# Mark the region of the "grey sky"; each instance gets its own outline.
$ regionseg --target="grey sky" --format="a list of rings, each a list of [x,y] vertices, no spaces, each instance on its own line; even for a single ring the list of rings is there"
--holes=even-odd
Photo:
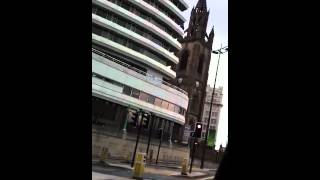
[[[213,50],[220,48],[221,44],[224,46],[228,45],[228,0],[207,0],[207,7],[210,11],[207,28],[207,33],[209,33],[214,25],[215,35],[213,45]],[[216,144],[218,146],[221,144],[225,145],[227,141],[228,133],[228,54],[226,53],[221,55],[216,85],[216,87],[223,86],[223,106],[221,111]],[[218,55],[212,53],[209,73],[208,84],[213,87],[216,68],[218,57]],[[184,16],[187,20],[184,25],[185,29],[188,27],[191,10],[196,4],[199,0],[185,0],[189,6],[189,9],[183,12]]]

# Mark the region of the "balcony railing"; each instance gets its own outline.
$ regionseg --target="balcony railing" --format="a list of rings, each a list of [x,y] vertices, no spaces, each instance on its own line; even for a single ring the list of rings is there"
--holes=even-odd
[[[187,92],[182,89],[177,87],[154,76],[138,69],[117,59],[102,52],[96,49],[92,48],[92,52],[104,58],[101,62],[105,64],[110,65],[106,60],[107,59],[121,66],[131,70],[140,75],[142,75],[146,78],[143,78],[143,80],[150,79],[152,80],[147,81],[152,83],[155,85],[159,86],[159,84],[162,84],[174,89],[186,95],[188,95]]]

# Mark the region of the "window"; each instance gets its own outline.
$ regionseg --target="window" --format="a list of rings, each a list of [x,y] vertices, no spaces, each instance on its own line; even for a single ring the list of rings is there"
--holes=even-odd
[[[97,12],[97,8],[96,7],[92,7],[92,13],[96,14]]]
[[[92,28],[92,32],[95,34],[100,35],[101,33],[101,28],[100,30],[97,26],[93,25]]]
[[[162,101],[161,99],[157,98],[155,98],[155,100],[154,104],[157,106],[161,107]]]
[[[95,14],[102,17],[106,17],[106,14],[103,12],[105,11],[103,11],[98,7],[97,6],[94,12]]]
[[[175,106],[174,104],[169,103],[168,110],[169,108],[169,110],[174,112]]]
[[[143,35],[144,32],[139,28],[136,27],[135,26],[133,31],[138,34],[141,35]]]
[[[217,116],[217,112],[212,112],[212,116],[215,117]]]
[[[124,20],[119,18],[118,20],[117,18],[117,24],[118,24],[123,27],[127,26],[126,25],[126,21],[124,21]]]
[[[189,55],[189,51],[188,50],[184,50],[186,51],[183,51],[181,58],[180,66],[180,70],[185,70],[187,65]]]
[[[185,110],[183,108],[179,107],[179,114],[184,115],[185,115]]]
[[[127,44],[127,39],[121,38],[119,38],[115,41],[118,43],[124,46]]]
[[[205,118],[204,121],[206,124],[208,122],[208,118]]]
[[[123,89],[123,93],[127,95],[131,96],[131,94],[132,88],[131,88],[127,86],[126,85]]]
[[[169,103],[167,101],[163,100],[162,103],[161,107],[167,109],[168,109],[168,107]]]
[[[143,101],[148,102],[148,99],[149,95],[143,92],[140,92],[140,94],[139,99]]]
[[[115,37],[114,35],[114,40],[115,42],[123,45],[125,41],[125,39],[121,37],[116,35]]]
[[[154,104],[155,102],[155,97],[151,95],[149,95],[148,100],[149,103]]]
[[[135,31],[132,29],[134,26],[132,23],[128,22],[127,22],[125,26],[125,28],[129,29],[130,30]]]
[[[123,1],[121,7],[123,7],[125,9],[129,10],[130,8],[130,6],[127,2],[127,0],[124,2]]]
[[[102,30],[100,35],[103,37],[110,39],[107,37],[111,37],[108,35],[111,34],[106,31],[104,31]]]
[[[103,76],[102,76],[98,74],[93,72],[92,75],[93,73],[94,77],[98,78],[103,80]]]
[[[204,59],[204,55],[202,53],[200,56],[197,72],[200,74],[202,74],[203,68]]]
[[[207,117],[209,115],[209,111],[206,111],[205,114]]]
[[[137,98],[139,98],[140,92],[139,90],[133,89],[132,90],[132,95],[130,96]]]
[[[179,111],[180,107],[175,105],[174,110],[174,112],[179,113]]]

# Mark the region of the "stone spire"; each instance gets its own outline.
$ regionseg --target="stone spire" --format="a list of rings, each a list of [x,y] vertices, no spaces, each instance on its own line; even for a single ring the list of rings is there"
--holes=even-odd
[[[206,0],[199,0],[197,4],[195,9],[198,11],[198,10],[203,12],[207,12],[207,9]]]

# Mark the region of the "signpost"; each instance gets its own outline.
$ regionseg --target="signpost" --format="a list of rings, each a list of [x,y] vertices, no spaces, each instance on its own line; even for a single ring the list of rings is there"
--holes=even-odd
[[[191,127],[189,125],[185,125],[184,133],[182,143],[184,144],[188,144],[188,139],[189,141],[190,134],[192,131],[191,132]]]

